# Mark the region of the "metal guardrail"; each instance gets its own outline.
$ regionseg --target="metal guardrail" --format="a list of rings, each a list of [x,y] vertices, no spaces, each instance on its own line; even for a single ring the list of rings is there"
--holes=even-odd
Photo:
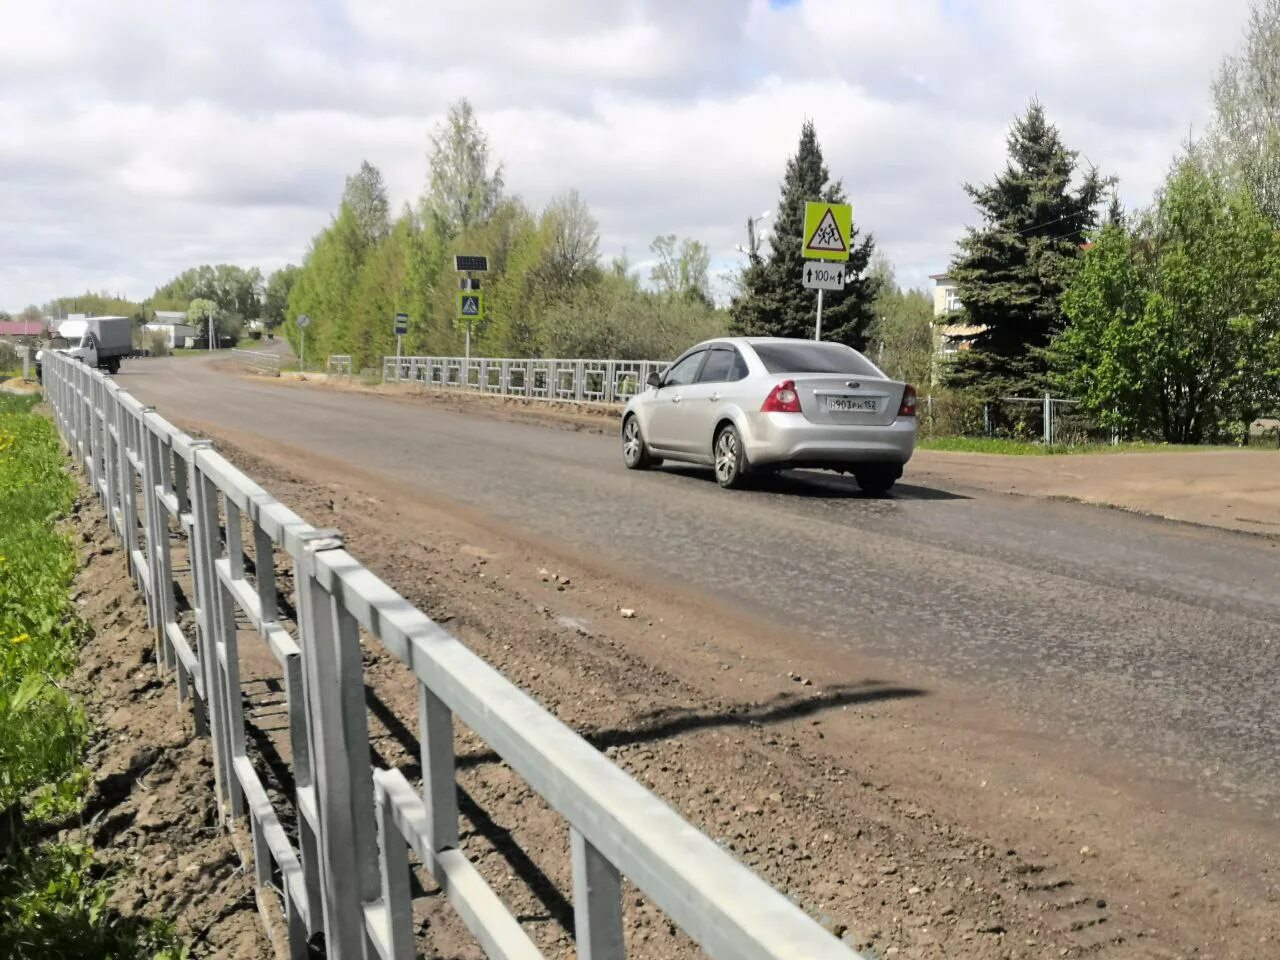
[[[256,370],[274,373],[279,373],[282,364],[280,355],[266,351],[253,351],[234,348],[230,351],[233,359]]]
[[[641,360],[539,359],[392,356],[383,358],[383,382],[409,382],[438,387],[464,389],[499,396],[581,403],[623,403],[644,388],[650,372],[664,373],[669,365],[667,361]]]
[[[259,910],[282,899],[291,957],[307,957],[310,938],[322,931],[330,958],[404,960],[414,955],[409,846],[489,957],[540,957],[531,939],[461,850],[454,745],[455,716],[476,733],[567,822],[571,850],[577,954],[587,960],[620,960],[624,955],[621,882],[624,875],[713,957],[723,960],[846,960],[858,956],[369,571],[345,550],[338,532],[313,528],[217,453],[209,442],[190,438],[96,370],[55,355],[45,368],[46,391],[62,436],[107,510],[155,628],[158,670],[175,672],[179,703],[191,703],[198,734],[211,736],[217,798],[225,822],[248,820]],[[399,770],[372,768],[360,637],[362,628],[417,677],[422,784],[415,788]],[[285,817],[250,755],[242,696],[240,642],[257,638],[271,651],[281,671],[288,712],[292,806]],[[188,554],[195,629],[185,626],[176,602],[175,549]],[[285,614],[289,594],[276,588],[276,553],[292,565],[297,627],[291,633]]]

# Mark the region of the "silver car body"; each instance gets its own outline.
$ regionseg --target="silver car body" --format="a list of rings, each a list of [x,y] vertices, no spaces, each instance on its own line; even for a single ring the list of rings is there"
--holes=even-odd
[[[777,338],[718,338],[691,347],[668,368],[661,387],[650,387],[629,400],[623,417],[636,416],[647,449],[656,458],[712,464],[715,439],[723,425],[730,422],[737,428],[749,468],[817,467],[855,472],[859,464],[883,464],[900,468],[913,456],[917,426],[914,416],[898,416],[907,385],[889,378],[862,354],[836,344]],[[772,373],[760,354],[778,353],[772,345],[803,345],[813,348],[833,348],[853,355],[855,372],[822,373],[778,370],[775,356]],[[714,351],[733,351],[736,378],[683,381],[692,365],[705,373]],[[775,387],[787,380],[793,380],[802,411],[798,413],[763,412],[761,408]],[[725,366],[723,356],[715,361],[716,372]],[[701,364],[691,359],[702,354]]]

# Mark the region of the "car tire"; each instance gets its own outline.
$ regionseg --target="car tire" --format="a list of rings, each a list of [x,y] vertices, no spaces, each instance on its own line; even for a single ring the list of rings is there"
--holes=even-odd
[[[713,454],[716,479],[721,488],[730,489],[742,486],[747,472],[747,466],[740,435],[733,425],[727,424],[717,433],[713,445]]]
[[[120,363],[119,359],[114,357],[108,359],[105,363],[105,367],[108,373],[113,376],[119,373]]]
[[[625,418],[622,429],[623,454],[624,464],[628,469],[637,470],[642,470],[661,465],[662,461],[652,456],[649,451],[640,428],[638,418],[633,414]]]
[[[890,491],[901,474],[901,470],[885,466],[876,466],[858,469],[854,471],[855,480],[862,491],[873,496],[883,496]]]

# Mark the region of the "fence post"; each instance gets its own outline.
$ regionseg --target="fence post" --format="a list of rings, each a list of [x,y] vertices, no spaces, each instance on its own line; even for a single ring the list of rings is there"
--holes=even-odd
[[[176,618],[174,614],[176,600],[173,582],[171,549],[167,511],[162,499],[171,487],[169,472],[169,458],[159,434],[152,430],[146,421],[149,411],[143,413],[143,427],[147,484],[145,499],[149,509],[148,556],[151,563],[156,614],[157,671],[161,674],[173,667],[176,656],[170,646],[167,634],[167,624]],[[185,681],[179,683],[179,703],[183,702],[186,696]]]
[[[1043,427],[1044,441],[1046,445],[1051,445],[1053,433],[1052,428],[1053,409],[1050,394],[1046,390],[1043,400]]]
[[[395,825],[391,802],[385,790],[380,788],[376,792],[376,805],[381,893],[386,916],[386,928],[391,956],[389,960],[413,960],[415,953],[412,920],[412,896],[410,884],[410,872],[406,842]]]
[[[452,712],[432,691],[419,683],[419,731],[424,804],[427,808],[431,850],[433,854],[456,847],[459,842],[458,812]]]
[[[991,437],[991,428],[989,406],[989,402],[984,402],[982,410],[983,416],[983,430],[984,436]]]
[[[622,960],[625,956],[620,875],[616,868],[604,857],[575,829],[571,827],[571,850],[577,957],[581,960]]]
[[[363,904],[378,899],[381,884],[378,869],[373,786],[358,625],[338,600],[342,585],[332,578],[327,585],[319,580],[318,553],[341,549],[341,542],[332,531],[319,531],[304,542],[299,558],[300,644],[304,652],[304,693],[311,746],[310,754],[318,818],[321,891],[326,946],[330,960],[363,960],[366,940]]]
[[[216,484],[203,474],[199,460],[200,449],[209,447],[209,441],[204,441],[192,452],[191,474],[194,527],[197,543],[194,567],[197,592],[199,662],[203,680],[205,707],[208,713],[214,759],[215,784],[221,816],[224,803],[232,808],[232,816],[241,816],[244,801],[235,786],[234,755],[228,714],[229,698],[223,679],[225,672],[220,666],[220,641],[225,638],[224,626],[231,611],[224,610],[224,600],[216,566],[221,543]],[[239,693],[236,689],[236,707],[240,706]],[[229,629],[236,630],[232,616]],[[227,651],[228,662],[235,645]]]

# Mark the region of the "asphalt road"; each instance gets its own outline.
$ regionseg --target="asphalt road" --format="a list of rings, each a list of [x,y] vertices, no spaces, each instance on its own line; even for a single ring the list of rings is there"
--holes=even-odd
[[[170,416],[305,447],[468,505],[518,529],[640,568],[832,645],[893,660],[912,683],[960,681],[982,698],[1018,713],[1026,731],[1051,738],[1100,761],[1119,756],[1143,779],[1221,800],[1245,818],[1275,826],[1280,818],[1280,552],[1275,541],[1179,525],[1102,508],[932,485],[907,475],[890,499],[862,498],[850,479],[795,472],[762,489],[730,493],[718,490],[709,472],[680,468],[642,474],[625,472],[614,438],[446,412],[369,396],[306,389],[235,377],[188,358],[131,363],[118,378],[121,385]]]

